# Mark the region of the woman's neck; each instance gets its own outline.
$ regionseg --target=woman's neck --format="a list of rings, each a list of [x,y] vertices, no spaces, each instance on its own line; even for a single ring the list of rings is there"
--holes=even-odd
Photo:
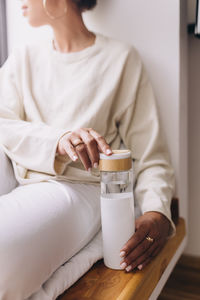
[[[58,20],[51,25],[54,33],[54,47],[57,51],[69,53],[67,52],[75,52],[80,51],[94,44],[95,40],[95,35],[87,29],[83,21],[81,14],[80,15],[72,11],[69,11],[65,17],[59,20]]]

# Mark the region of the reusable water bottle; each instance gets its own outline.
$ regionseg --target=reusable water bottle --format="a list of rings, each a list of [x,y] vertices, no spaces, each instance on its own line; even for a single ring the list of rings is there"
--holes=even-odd
[[[122,259],[120,256],[120,250],[135,232],[134,211],[133,182],[133,174],[131,154],[130,150],[113,150],[113,155],[107,156],[101,153],[100,156],[99,166],[101,174],[101,216],[102,226],[103,248],[104,264],[111,269],[120,269],[120,263]]]

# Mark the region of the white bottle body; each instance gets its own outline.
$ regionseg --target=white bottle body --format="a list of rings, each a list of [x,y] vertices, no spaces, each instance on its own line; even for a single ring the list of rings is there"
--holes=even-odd
[[[114,269],[121,269],[120,264],[122,259],[120,256],[120,250],[135,232],[134,204],[134,200],[132,191],[127,193],[116,193],[106,194],[101,195],[101,214],[102,226],[103,246],[104,264],[108,267]]]

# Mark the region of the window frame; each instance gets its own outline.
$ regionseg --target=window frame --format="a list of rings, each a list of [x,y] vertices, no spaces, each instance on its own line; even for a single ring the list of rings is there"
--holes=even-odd
[[[6,14],[6,0],[0,0],[0,67],[4,63],[6,59],[8,54],[7,37],[7,31]]]

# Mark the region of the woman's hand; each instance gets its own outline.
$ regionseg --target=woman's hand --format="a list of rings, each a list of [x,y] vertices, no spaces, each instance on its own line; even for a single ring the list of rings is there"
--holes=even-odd
[[[61,155],[68,155],[73,161],[77,161],[79,157],[84,166],[86,170],[90,171],[91,167],[97,168],[99,161],[99,151],[107,155],[112,154],[112,150],[105,140],[101,135],[91,128],[80,128],[80,129],[67,133],[59,140],[57,149],[57,153]]]
[[[136,220],[136,232],[124,246],[121,250],[120,255],[122,258],[121,267],[128,272],[136,268],[140,270],[146,266],[152,259],[154,257],[158,254],[164,245],[169,232],[170,224],[169,220],[162,214],[157,212],[147,212]]]

